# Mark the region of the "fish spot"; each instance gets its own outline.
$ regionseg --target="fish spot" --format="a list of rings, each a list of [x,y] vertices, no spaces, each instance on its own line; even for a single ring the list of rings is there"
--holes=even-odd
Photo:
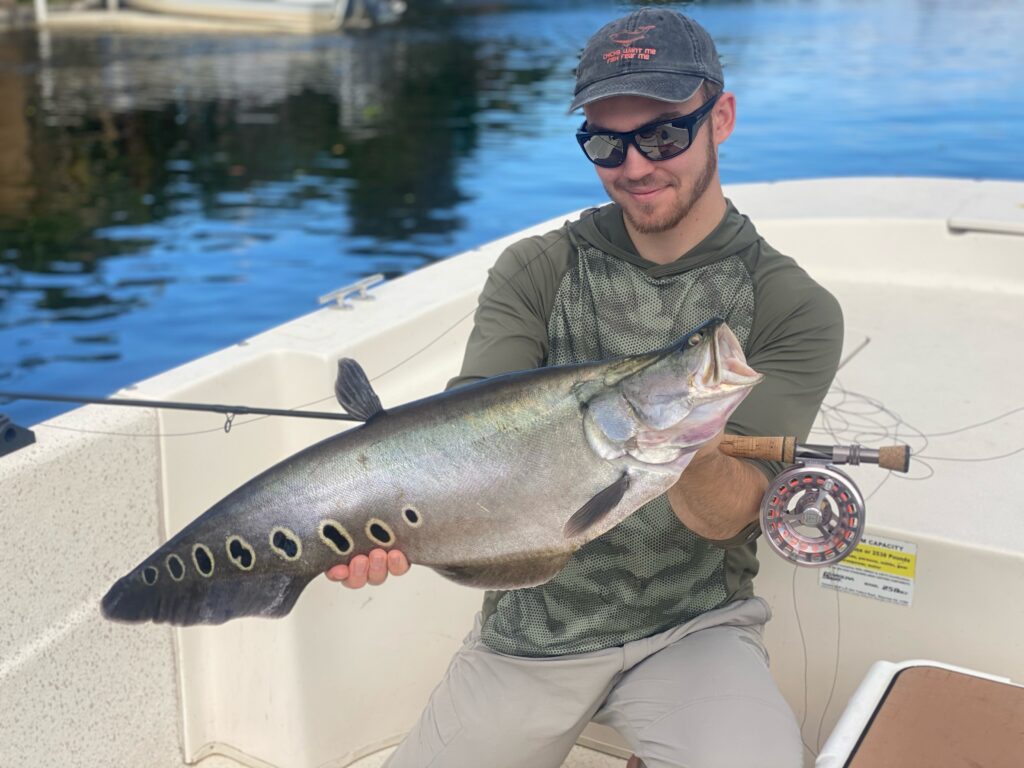
[[[238,536],[230,536],[226,541],[226,550],[229,558],[235,566],[242,570],[246,571],[251,570],[255,562],[255,554],[253,548],[242,538]]]
[[[373,542],[385,547],[389,547],[394,544],[395,538],[393,531],[387,524],[377,518],[372,518],[367,521],[365,529],[367,535]]]
[[[169,554],[165,560],[165,565],[171,577],[174,581],[180,581],[184,578],[185,570],[184,562],[177,554]]]
[[[210,577],[214,571],[214,560],[212,551],[203,544],[197,544],[193,547],[192,554],[192,558],[197,569],[203,577]]]
[[[416,508],[410,506],[403,509],[403,517],[410,526],[415,527],[422,525],[423,519],[419,512]]]
[[[346,555],[350,553],[353,546],[353,542],[351,537],[343,526],[336,522],[331,520],[325,520],[321,522],[319,529],[319,534],[324,543],[339,554]]]
[[[274,552],[287,561],[296,561],[301,555],[301,542],[294,532],[284,527],[274,527],[270,534],[270,545]]]
[[[153,566],[147,566],[142,570],[141,577],[144,583],[148,586],[152,586],[156,584],[159,576],[159,572],[157,568]]]

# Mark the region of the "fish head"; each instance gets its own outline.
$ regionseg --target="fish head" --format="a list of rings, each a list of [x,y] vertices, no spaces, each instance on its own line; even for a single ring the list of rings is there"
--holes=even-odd
[[[624,449],[635,458],[646,463],[665,463],[676,460],[681,454],[690,453],[723,430],[731,414],[763,376],[748,366],[740,343],[725,321],[716,319],[700,327],[672,346],[653,354],[651,363],[618,383],[619,394],[634,422]]]

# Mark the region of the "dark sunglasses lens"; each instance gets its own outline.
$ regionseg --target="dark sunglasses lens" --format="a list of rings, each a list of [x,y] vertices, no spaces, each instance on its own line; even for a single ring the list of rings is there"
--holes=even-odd
[[[654,161],[669,159],[678,155],[687,149],[690,143],[689,132],[686,128],[676,127],[669,123],[665,123],[654,127],[649,131],[637,134],[635,140],[638,147],[647,158]]]
[[[587,156],[594,164],[604,167],[614,167],[620,165],[624,159],[623,142],[616,136],[605,134],[595,134],[583,141],[582,146]]]

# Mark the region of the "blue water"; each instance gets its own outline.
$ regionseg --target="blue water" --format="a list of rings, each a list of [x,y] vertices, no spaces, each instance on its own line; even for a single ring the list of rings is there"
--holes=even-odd
[[[580,118],[566,114],[576,56],[588,34],[633,5],[612,2],[479,4],[464,0],[454,5],[420,2],[399,26],[356,34],[307,37],[223,37],[0,33],[0,388],[101,395],[315,309],[317,295],[377,271],[396,276],[550,217],[603,200],[603,191],[572,137]],[[1024,5],[1016,0],[767,0],[684,4],[717,38],[729,89],[738,94],[738,127],[721,152],[724,183],[858,174],[1024,179]],[[0,406],[14,420],[27,426],[67,409],[58,405],[22,401]]]

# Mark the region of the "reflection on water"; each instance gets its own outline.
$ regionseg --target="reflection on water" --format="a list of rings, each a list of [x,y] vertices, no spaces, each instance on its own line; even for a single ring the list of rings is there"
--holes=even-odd
[[[396,275],[546,218],[601,200],[603,193],[570,136],[579,119],[565,114],[577,52],[591,31],[625,8],[612,2],[486,6],[464,0],[453,4],[412,4],[418,11],[397,26],[352,35],[228,37],[0,33],[0,388],[105,393],[315,308],[315,296],[371,272]],[[1024,107],[1009,94],[1024,92],[1023,25],[1012,3],[993,0],[964,9],[950,0],[780,2],[709,3],[691,9],[719,39],[730,88],[738,92],[741,124],[721,156],[724,181],[876,173],[1024,177],[1020,156]],[[2,408],[27,425],[62,410],[59,406],[23,402]]]

